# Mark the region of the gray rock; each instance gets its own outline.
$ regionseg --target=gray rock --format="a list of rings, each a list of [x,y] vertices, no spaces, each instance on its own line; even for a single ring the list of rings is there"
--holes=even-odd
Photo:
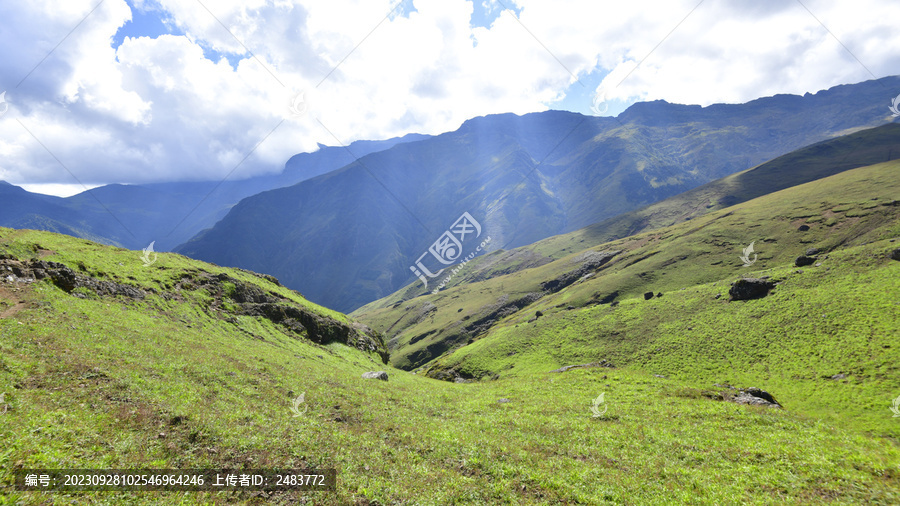
[[[837,374],[830,377],[830,379],[835,380],[839,380],[847,378],[847,375],[843,373],[839,373],[841,374]]]
[[[801,232],[804,232],[810,230],[810,227],[807,225],[801,225],[797,230]]]
[[[806,250],[806,254],[807,256],[811,256],[815,255],[819,253],[819,250],[820,249],[812,247],[814,248],[809,248]]]
[[[575,368],[582,368],[599,367],[614,368],[614,365],[606,359],[602,359],[601,361],[597,362],[575,365],[570,365],[566,366],[550,371],[552,373],[562,373]]]
[[[795,267],[801,267],[811,265],[816,262],[816,258],[804,255],[800,255],[802,256],[797,257],[795,261]]]
[[[782,407],[770,393],[755,387],[741,390],[738,395],[734,396],[731,401],[740,404],[755,405],[780,408]]]
[[[647,292],[644,294],[644,298],[645,300],[649,300],[653,298],[654,294],[652,291],[651,292]]]
[[[499,403],[507,403],[511,402],[510,399],[506,398],[502,398],[497,401]]]
[[[890,258],[894,260],[900,261],[900,248],[899,248],[892,251]]]
[[[388,381],[388,376],[386,372],[382,371],[370,371],[362,374],[362,378],[367,379],[377,379],[385,381]]]

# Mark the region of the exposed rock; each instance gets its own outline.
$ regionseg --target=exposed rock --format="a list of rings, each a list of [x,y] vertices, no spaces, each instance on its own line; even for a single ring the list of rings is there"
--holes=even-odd
[[[539,318],[543,316],[543,313],[539,310],[535,312],[535,319]]]
[[[384,371],[370,371],[362,374],[362,378],[367,379],[378,379],[384,381],[388,381],[388,374]]]
[[[656,295],[657,299],[658,298],[663,296],[663,293],[662,292],[658,292]]]
[[[740,404],[756,405],[781,408],[782,407],[771,394],[758,388],[752,387],[747,389],[741,389],[737,395],[729,398],[730,401]]]
[[[805,254],[808,256],[812,256],[816,255],[821,251],[817,248],[816,248],[812,247],[814,248],[809,248],[807,249]]]
[[[810,230],[810,228],[809,226],[804,224],[804,225],[799,226],[797,230],[801,232],[804,232]]]
[[[643,295],[645,300],[649,300],[653,298],[654,294],[652,291],[651,292],[647,292]]]
[[[505,398],[498,399],[497,403],[507,403],[511,402],[510,399],[506,398]]]
[[[894,260],[900,261],[900,248],[896,249],[891,252],[890,258]]]
[[[550,371],[552,373],[560,373],[565,372],[571,369],[578,368],[603,367],[610,368],[614,368],[614,365],[604,358],[602,361],[577,365],[570,365],[566,366]]]
[[[802,256],[797,257],[795,261],[795,267],[801,267],[811,265],[815,262],[816,258],[804,255],[800,255]]]
[[[654,373],[654,377],[665,379],[667,379],[667,377],[663,375],[655,374]]]
[[[610,303],[614,305],[618,303],[618,302],[614,300],[618,297],[619,293],[618,291],[613,291],[613,292],[602,297],[598,299],[599,293],[592,298],[599,304],[610,304]]]
[[[755,278],[744,278],[735,282],[729,290],[729,294],[732,301],[741,300],[748,300],[761,298],[766,296],[771,289],[775,286],[772,281]]]
[[[363,351],[379,353],[383,362],[387,363],[388,354],[384,344],[383,339],[379,333],[363,325],[354,326],[294,305],[283,303],[265,302],[267,303],[244,303],[240,305],[243,314],[249,316],[262,317],[282,326],[289,330],[318,344],[327,344],[333,342],[339,342]]]
[[[598,270],[616,255],[620,253],[620,250],[602,252],[590,251],[578,257],[573,261],[580,261],[581,265],[576,269],[561,275],[555,279],[542,283],[542,289],[552,293],[557,292],[570,285],[582,279]]]
[[[82,288],[92,291],[101,296],[122,296],[135,299],[143,299],[146,295],[145,291],[134,286],[128,285],[106,280],[102,280],[76,273],[74,270],[60,263],[40,260],[33,260],[25,262],[12,259],[2,259],[0,263],[0,268],[13,274],[7,276],[6,280],[12,282],[24,281],[29,282],[45,279],[49,279],[54,285],[66,292],[71,294],[75,289]]]
[[[830,379],[835,380],[841,380],[847,378],[847,374],[841,373],[837,374],[836,374],[830,377]]]

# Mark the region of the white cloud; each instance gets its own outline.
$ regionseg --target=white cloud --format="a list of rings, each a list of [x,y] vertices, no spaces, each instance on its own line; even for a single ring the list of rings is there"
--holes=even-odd
[[[697,0],[610,2],[570,0],[522,0],[502,2],[519,10],[518,20],[507,10],[486,27],[471,27],[472,17],[500,4],[494,0],[407,0],[394,17],[384,19],[395,3],[385,0],[246,1],[143,0],[141,9],[156,9],[185,36],[128,37],[117,50],[110,47],[112,37],[132,16],[124,0],[106,0],[91,14],[95,0],[5,2],[0,11],[5,24],[0,43],[11,57],[0,60],[0,91],[6,90],[10,109],[0,120],[0,178],[16,183],[72,184],[73,179],[60,162],[86,184],[223,178],[265,138],[233,175],[234,179],[279,170],[290,155],[328,144],[366,138],[385,138],[410,132],[437,133],[453,129],[469,117],[502,112],[526,113],[551,108],[580,81],[599,73],[609,98],[623,102],[660,99],[682,103],[742,102],[773,94],[813,92],[842,83],[872,79],[868,71],[835,40],[835,36],[877,77],[895,73],[900,63],[900,33],[893,28],[889,0],[804,1],[815,18],[798,3],[771,0],[751,3],[705,1],[688,17]],[[309,114],[292,118],[289,108],[294,95],[303,89]],[[228,58],[214,61],[205,56],[216,53]]]

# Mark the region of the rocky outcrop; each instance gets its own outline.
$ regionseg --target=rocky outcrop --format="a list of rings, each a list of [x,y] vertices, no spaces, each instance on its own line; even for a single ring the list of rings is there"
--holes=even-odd
[[[603,367],[610,368],[614,368],[613,364],[604,358],[602,361],[577,365],[570,365],[566,366],[550,371],[552,373],[562,373],[572,369],[579,368]]]
[[[184,272],[181,278],[171,286],[165,286],[166,292],[158,294],[165,299],[178,299],[182,290],[206,290],[213,298],[212,309],[233,323],[238,321],[227,313],[265,318],[281,326],[287,331],[320,344],[339,342],[364,351],[377,353],[386,364],[389,356],[381,334],[364,325],[347,323],[317,313],[283,296],[231,277],[224,273],[214,274],[200,270],[192,270]],[[28,283],[47,279],[62,290],[77,297],[86,298],[85,289],[99,296],[106,297],[120,296],[141,300],[149,293],[157,293],[154,288],[145,289],[109,280],[102,280],[80,273],[61,263],[39,260],[21,261],[5,255],[0,260],[0,281]],[[230,306],[222,303],[225,297],[236,303]],[[270,277],[258,276],[265,279]]]
[[[362,374],[362,379],[376,379],[384,381],[388,381],[388,374],[384,371],[370,371]]]
[[[730,401],[741,404],[753,405],[780,408],[782,407],[769,392],[754,387],[746,389],[741,389],[737,395],[725,397]]]
[[[599,252],[590,251],[578,257],[576,260],[581,262],[580,266],[574,270],[561,275],[552,280],[542,283],[542,289],[551,293],[555,293],[587,276],[591,275],[597,271],[614,257],[620,253],[620,250]]]
[[[795,259],[795,267],[802,267],[806,266],[811,265],[816,262],[816,257],[804,255],[801,255]]]
[[[21,261],[9,258],[0,259],[0,275],[6,282],[23,282],[28,283],[46,279],[67,293],[71,293],[77,289],[82,288],[93,292],[99,296],[121,296],[136,299],[142,299],[146,297],[147,292],[137,287],[106,280],[100,280],[81,274],[61,263],[39,260]],[[77,292],[72,295],[84,297],[83,293]]]
[[[743,278],[733,283],[729,291],[730,296],[732,301],[758,299],[766,296],[771,289],[776,285],[768,279],[754,278]]]

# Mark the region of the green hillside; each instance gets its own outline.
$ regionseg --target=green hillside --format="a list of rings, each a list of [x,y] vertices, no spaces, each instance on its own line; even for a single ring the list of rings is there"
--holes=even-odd
[[[862,430],[847,418],[867,408],[861,405],[830,419],[817,418],[792,396],[762,381],[788,409],[745,406],[703,398],[708,373],[694,367],[694,377],[661,367],[651,353],[636,367],[576,369],[560,374],[546,372],[554,361],[535,362],[567,314],[550,314],[528,329],[499,331],[529,344],[516,348],[522,360],[495,380],[468,384],[439,381],[381,365],[377,335],[337,314],[313,305],[265,277],[165,254],[145,268],[139,253],[49,233],[0,229],[0,263],[13,269],[0,277],[0,485],[0,504],[527,504],[818,503],[826,499],[843,503],[893,504],[900,500],[900,453],[893,441]],[[336,492],[253,493],[89,492],[46,494],[16,492],[9,488],[14,468],[294,468],[306,466],[338,469]],[[883,260],[884,241],[830,255],[829,262],[859,257],[860,279],[872,279],[880,302],[891,297],[877,270],[891,268]],[[318,328],[252,315],[254,305],[267,298],[320,318]],[[721,287],[696,287],[646,303],[660,313],[708,296]],[[607,305],[573,312],[570,324],[602,329]],[[872,411],[886,420],[880,433],[890,434],[890,396],[885,392],[871,398]],[[576,333],[552,346],[567,350],[592,348],[590,333]],[[862,368],[853,370],[850,383],[835,382],[831,393],[876,388],[861,380]],[[618,315],[627,326],[642,307],[635,301],[622,301]],[[19,275],[41,263],[52,276],[31,283]],[[499,364],[494,342],[484,338],[483,365]],[[728,370],[727,379],[739,385],[759,370]],[[389,382],[361,379],[362,371],[386,369]],[[291,400],[305,392],[305,413],[294,417]],[[602,416],[594,416],[590,408],[601,393],[605,396]],[[879,389],[890,381],[890,355],[885,362]],[[820,394],[841,409],[846,401]],[[325,337],[344,335],[351,346]],[[653,377],[657,368],[671,379]],[[740,319],[729,326],[748,328]]]
[[[824,253],[891,235],[898,208],[889,204],[900,197],[897,161],[858,169],[783,190],[733,207],[706,213],[678,225],[656,229],[569,254],[553,262],[531,251],[495,252],[467,265],[463,282],[441,292],[404,300],[410,292],[419,293],[416,285],[352,313],[387,335],[394,365],[405,368],[417,367],[456,346],[463,345],[486,329],[516,311],[528,307],[517,319],[532,317],[534,311],[611,302],[636,297],[648,291],[667,292],[773,267],[788,265],[812,246]],[[753,241],[759,260],[749,269],[741,268],[740,252]],[[602,253],[614,254],[607,263],[592,268],[590,256]],[[534,266],[522,270],[520,261],[530,252]],[[804,225],[811,229],[802,232],[797,229]],[[511,274],[495,276],[505,270]],[[678,200],[669,206],[676,209]]]
[[[817,503],[894,504],[900,501],[900,452],[890,400],[900,394],[897,290],[899,262],[887,258],[900,232],[897,169],[894,162],[855,170],[765,197],[679,225],[595,248],[622,251],[609,259],[579,253],[550,264],[408,302],[418,308],[432,300],[437,309],[424,312],[418,325],[477,318],[476,308],[505,294],[512,303],[554,278],[564,285],[571,270],[600,263],[595,276],[575,282],[492,324],[488,333],[431,364],[432,375],[446,371],[493,380],[453,384],[382,365],[380,335],[340,314],[315,306],[271,278],[164,254],[146,268],[139,253],[50,233],[0,229],[0,317],[0,504],[530,504]],[[297,468],[306,466],[338,469],[336,492],[218,493],[133,492],[23,493],[8,488],[14,468]],[[728,283],[746,272],[782,282],[768,298],[726,303]],[[724,385],[757,386],[774,394],[785,410],[716,401]],[[821,266],[790,267],[797,250],[819,246]],[[737,255],[753,239],[760,258],[744,270]],[[603,360],[614,365],[549,373],[557,366]],[[665,295],[648,301],[636,297],[648,284]],[[384,369],[388,382],[360,378],[364,371]],[[303,392],[306,411],[294,417],[291,401]],[[591,303],[617,289],[616,305]],[[378,330],[392,315],[362,319]],[[590,407],[603,394],[603,414],[595,417]],[[48,276],[31,283],[27,276],[42,269]],[[410,355],[400,346],[397,362]],[[544,316],[527,324],[538,308]],[[845,379],[821,378],[843,372]]]
[[[900,394],[900,376],[891,372],[900,359],[900,306],[895,299],[900,285],[900,262],[889,259],[900,233],[900,162],[895,161],[854,170],[778,192],[680,224],[608,243],[538,267],[450,289],[357,315],[364,322],[384,332],[392,351],[392,364],[402,368],[424,367],[429,374],[481,379],[544,372],[565,365],[607,360],[652,373],[707,383],[763,384],[792,395],[792,405],[800,405],[819,416],[843,418],[869,430],[896,434],[891,418],[884,416],[883,404]],[[768,276],[779,286],[765,299],[728,302],[730,283],[744,276]],[[798,269],[793,261],[812,247],[819,250],[815,264]],[[745,268],[739,256],[754,241],[757,261]],[[843,382],[823,379],[839,373],[849,375]],[[593,261],[602,253],[608,253],[605,263]],[[644,293],[663,294],[644,301]]]

